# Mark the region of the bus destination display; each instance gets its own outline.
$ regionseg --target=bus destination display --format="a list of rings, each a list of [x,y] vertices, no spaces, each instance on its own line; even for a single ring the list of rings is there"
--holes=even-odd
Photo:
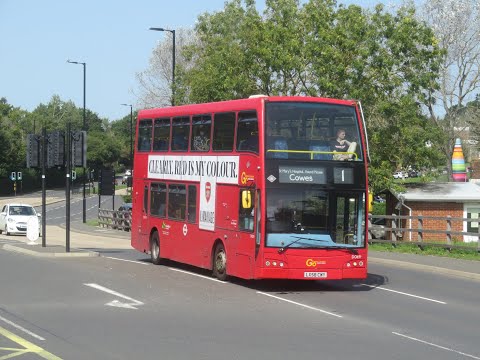
[[[279,168],[279,183],[301,183],[322,184],[326,184],[326,173],[325,168],[321,167],[290,166],[281,165]]]

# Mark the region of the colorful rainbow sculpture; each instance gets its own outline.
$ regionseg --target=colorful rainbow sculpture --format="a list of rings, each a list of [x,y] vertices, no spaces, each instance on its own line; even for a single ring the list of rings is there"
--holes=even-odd
[[[453,181],[458,182],[467,182],[466,167],[463,152],[462,150],[461,139],[457,138],[456,140],[452,157],[452,163]]]

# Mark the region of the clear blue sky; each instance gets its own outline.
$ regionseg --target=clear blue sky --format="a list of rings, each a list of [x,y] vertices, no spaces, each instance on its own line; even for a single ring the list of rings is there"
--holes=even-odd
[[[79,107],[83,107],[83,69],[81,65],[68,64],[66,59],[87,63],[86,80],[86,107],[101,116],[114,121],[130,113],[128,108],[119,104],[126,103],[135,105],[136,101],[132,91],[136,86],[135,74],[146,69],[152,52],[158,41],[169,33],[149,31],[149,27],[163,27],[168,28],[193,27],[199,14],[223,9],[225,0],[139,0],[135,1],[119,0],[84,0],[80,1],[58,0],[0,0],[0,98],[5,97],[9,104],[32,112],[38,105],[48,103],[53,95],[59,95],[63,101],[71,100]],[[338,1],[344,3],[356,3],[362,6],[371,6],[381,1]],[[256,0],[260,10],[264,5],[264,0]]]

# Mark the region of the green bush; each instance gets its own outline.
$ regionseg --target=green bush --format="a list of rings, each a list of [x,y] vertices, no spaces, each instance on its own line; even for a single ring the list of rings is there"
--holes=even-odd
[[[371,210],[371,214],[374,215],[386,215],[386,202],[381,203],[375,202],[373,203],[373,207]]]

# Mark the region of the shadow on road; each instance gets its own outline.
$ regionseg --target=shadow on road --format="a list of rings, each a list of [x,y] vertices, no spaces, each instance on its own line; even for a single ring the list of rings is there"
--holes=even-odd
[[[227,278],[229,283],[259,291],[270,292],[275,292],[281,294],[296,292],[307,292],[311,291],[320,292],[365,291],[370,291],[374,287],[383,285],[388,283],[388,278],[382,275],[369,273],[366,280],[322,280],[278,280],[274,279],[248,280],[231,277]],[[162,266],[166,266],[208,277],[212,277],[212,271],[168,260],[163,260]],[[150,259],[143,258],[136,261],[150,262]],[[362,284],[371,285],[366,286]]]

